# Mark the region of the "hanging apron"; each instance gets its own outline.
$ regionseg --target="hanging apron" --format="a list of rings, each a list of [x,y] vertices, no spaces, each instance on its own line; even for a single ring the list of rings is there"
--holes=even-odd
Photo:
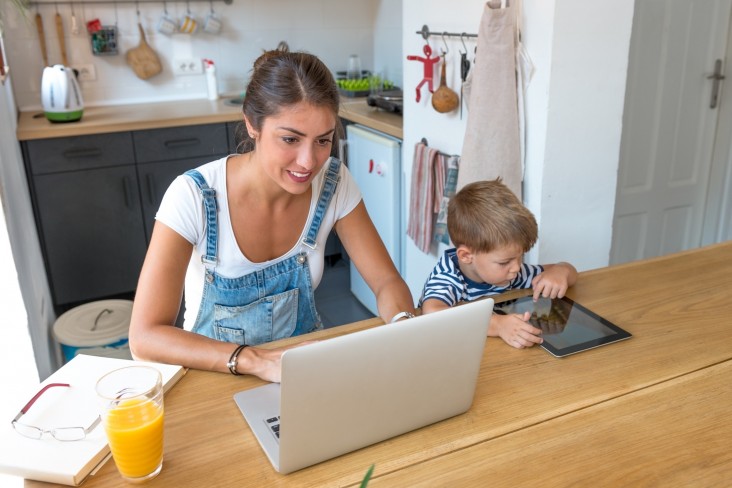
[[[479,29],[475,63],[466,81],[468,115],[457,183],[457,190],[474,181],[492,180],[498,177],[521,199],[522,166],[519,129],[516,62],[516,15],[513,0],[504,8],[493,8],[486,2]]]
[[[308,263],[308,252],[315,249],[316,237],[339,180],[340,161],[332,157],[328,163],[323,187],[305,237],[301,241],[301,252],[284,260],[238,278],[227,278],[216,274],[218,231],[216,193],[197,170],[191,170],[185,173],[195,181],[203,197],[206,217],[206,254],[201,258],[205,268],[204,285],[201,303],[192,331],[221,341],[252,346],[292,336],[305,334],[323,327],[315,306],[311,275]]]

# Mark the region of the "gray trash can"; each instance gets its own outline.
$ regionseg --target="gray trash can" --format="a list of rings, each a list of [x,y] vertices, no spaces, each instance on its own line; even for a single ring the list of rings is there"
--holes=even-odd
[[[74,308],[62,314],[54,323],[53,332],[56,339],[60,344],[64,357],[66,363],[80,353],[97,356],[132,359],[128,342],[129,326],[133,302],[129,300],[119,300],[115,299],[91,302]]]

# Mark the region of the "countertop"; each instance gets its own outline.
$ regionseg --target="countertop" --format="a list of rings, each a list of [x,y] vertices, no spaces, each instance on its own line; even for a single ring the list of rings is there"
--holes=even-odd
[[[90,107],[85,108],[82,119],[76,122],[60,123],[52,123],[41,115],[42,111],[21,112],[18,121],[17,138],[21,141],[52,138],[171,127],[214,123],[237,122],[241,119],[241,107],[228,105],[224,99],[212,101],[206,99],[181,101]],[[343,118],[375,129],[403,140],[402,117],[367,105],[365,98],[342,100],[339,115]]]

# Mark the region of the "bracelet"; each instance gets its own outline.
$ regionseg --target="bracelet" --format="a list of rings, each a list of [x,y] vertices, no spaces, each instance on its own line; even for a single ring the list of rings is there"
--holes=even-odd
[[[248,346],[246,345],[239,345],[234,351],[230,357],[229,361],[227,362],[227,366],[230,372],[234,375],[242,375],[236,369],[237,365],[237,361],[239,353]]]
[[[394,323],[403,318],[414,318],[415,316],[412,312],[403,311],[398,313],[390,320],[390,323]]]

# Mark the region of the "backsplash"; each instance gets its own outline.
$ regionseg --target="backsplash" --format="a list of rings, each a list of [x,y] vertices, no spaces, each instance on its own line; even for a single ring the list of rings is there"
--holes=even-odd
[[[23,111],[40,109],[40,90],[43,62],[34,18],[37,12],[42,14],[49,64],[63,63],[54,18],[57,10],[63,20],[67,58],[72,67],[91,66],[96,80],[80,82],[86,106],[204,98],[208,95],[205,74],[175,75],[172,67],[175,61],[190,60],[200,63],[203,58],[212,59],[216,67],[218,90],[221,95],[240,95],[244,89],[254,60],[266,49],[272,49],[281,41],[287,42],[291,50],[303,50],[318,55],[333,72],[345,70],[349,54],[359,54],[364,69],[380,71],[401,86],[401,38],[402,0],[234,0],[230,6],[222,2],[139,2],[139,22],[143,27],[147,42],[158,55],[163,68],[161,73],[146,80],[138,78],[126,61],[125,53],[140,44],[136,3],[102,4],[97,3],[43,4],[32,7],[26,19],[2,1],[5,10],[4,41],[18,108]],[[86,22],[98,18],[103,25],[117,25],[118,55],[93,55]],[[189,11],[201,25],[195,34],[176,33],[169,35],[158,32],[156,25],[166,10],[170,18],[180,21]],[[219,34],[205,33],[201,27],[212,9],[223,24]],[[79,28],[78,33],[72,32],[72,6]]]

